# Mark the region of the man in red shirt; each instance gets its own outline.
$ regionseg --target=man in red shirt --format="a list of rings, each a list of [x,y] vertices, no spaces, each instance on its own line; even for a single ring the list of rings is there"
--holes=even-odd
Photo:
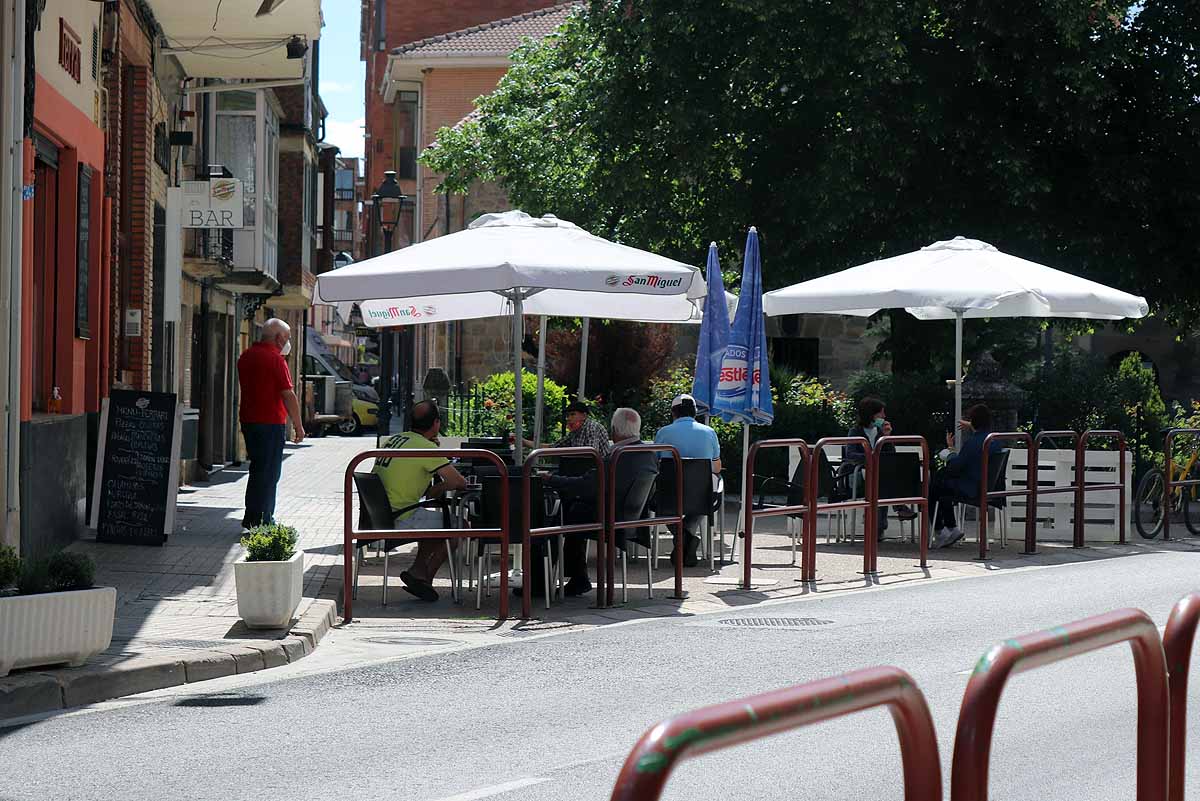
[[[249,478],[247,484],[243,527],[248,529],[258,525],[273,522],[277,483],[280,477],[287,418],[291,418],[294,430],[293,442],[299,443],[305,438],[300,407],[285,358],[291,352],[290,325],[279,319],[273,318],[264,323],[259,340],[240,355],[237,366],[241,396],[240,419],[249,459]]]

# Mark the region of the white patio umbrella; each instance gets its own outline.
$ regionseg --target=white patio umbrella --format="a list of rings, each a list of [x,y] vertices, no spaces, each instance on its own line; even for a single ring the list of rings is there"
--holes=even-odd
[[[1147,300],[1070,274],[1000,252],[990,244],[960,236],[948,241],[937,242],[914,252],[869,263],[764,294],[764,312],[769,316],[823,312],[865,317],[884,309],[902,308],[920,320],[955,319],[956,326],[955,407],[956,421],[962,417],[962,347],[964,318],[1043,317],[1110,319],[1140,318],[1149,314]]]
[[[703,297],[706,287],[697,268],[592,235],[572,223],[549,215],[537,219],[518,210],[480,216],[468,229],[347,266],[318,277],[313,303],[333,305],[359,302],[366,322],[387,325],[512,314],[513,321],[516,459],[521,461],[523,405],[521,376],[522,315],[605,316],[624,308],[660,305],[679,304],[680,320],[690,316],[690,298]],[[381,311],[373,301],[386,301],[385,317],[374,317],[372,310]],[[444,317],[447,309],[460,316]]]

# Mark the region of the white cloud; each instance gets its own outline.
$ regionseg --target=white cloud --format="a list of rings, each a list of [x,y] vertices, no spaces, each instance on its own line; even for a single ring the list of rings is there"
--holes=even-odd
[[[325,141],[338,146],[342,155],[348,157],[363,157],[365,149],[364,133],[365,117],[360,117],[354,120],[346,121],[327,118],[325,125]]]

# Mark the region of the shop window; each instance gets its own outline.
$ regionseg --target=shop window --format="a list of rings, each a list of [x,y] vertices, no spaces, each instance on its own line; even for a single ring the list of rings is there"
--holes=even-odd
[[[58,233],[57,194],[58,178],[57,159],[52,163],[39,157],[35,164],[33,265],[33,315],[31,353],[33,376],[32,398],[34,411],[48,411],[54,379],[55,341],[56,274]]]
[[[415,179],[417,167],[417,138],[418,92],[398,92],[395,103],[396,111],[396,172],[399,179]]]

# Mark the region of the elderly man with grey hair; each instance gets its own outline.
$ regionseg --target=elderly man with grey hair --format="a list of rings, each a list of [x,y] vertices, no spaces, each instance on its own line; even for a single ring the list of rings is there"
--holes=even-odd
[[[263,325],[258,341],[240,355],[237,365],[241,399],[239,417],[249,459],[249,474],[246,491],[246,509],[242,523],[246,529],[262,524],[273,522],[276,499],[276,487],[280,476],[287,419],[291,418],[294,430],[293,441],[298,444],[305,438],[300,407],[285,357],[291,352],[291,328],[284,320],[272,318]]]
[[[550,476],[545,479],[546,485],[559,491],[563,499],[565,523],[586,523],[597,520],[596,474],[593,468],[580,476]],[[627,496],[638,486],[645,487],[646,482],[639,482],[640,478],[658,475],[658,460],[656,454],[648,452],[634,452],[623,456],[617,464],[615,480],[617,510],[625,510],[625,517],[632,514],[634,519],[642,515],[645,499],[641,499],[643,508],[631,512]],[[588,535],[572,535],[565,539],[563,551],[564,575],[570,579],[564,590],[568,596],[579,596],[592,590],[586,563],[587,547]],[[622,407],[614,411],[611,421],[612,445],[614,449],[621,445],[641,444],[641,416],[632,408]],[[532,575],[530,587],[535,591],[544,586],[540,576]],[[533,559],[531,572],[536,574],[542,563],[540,559]],[[606,462],[612,454],[605,454]]]

